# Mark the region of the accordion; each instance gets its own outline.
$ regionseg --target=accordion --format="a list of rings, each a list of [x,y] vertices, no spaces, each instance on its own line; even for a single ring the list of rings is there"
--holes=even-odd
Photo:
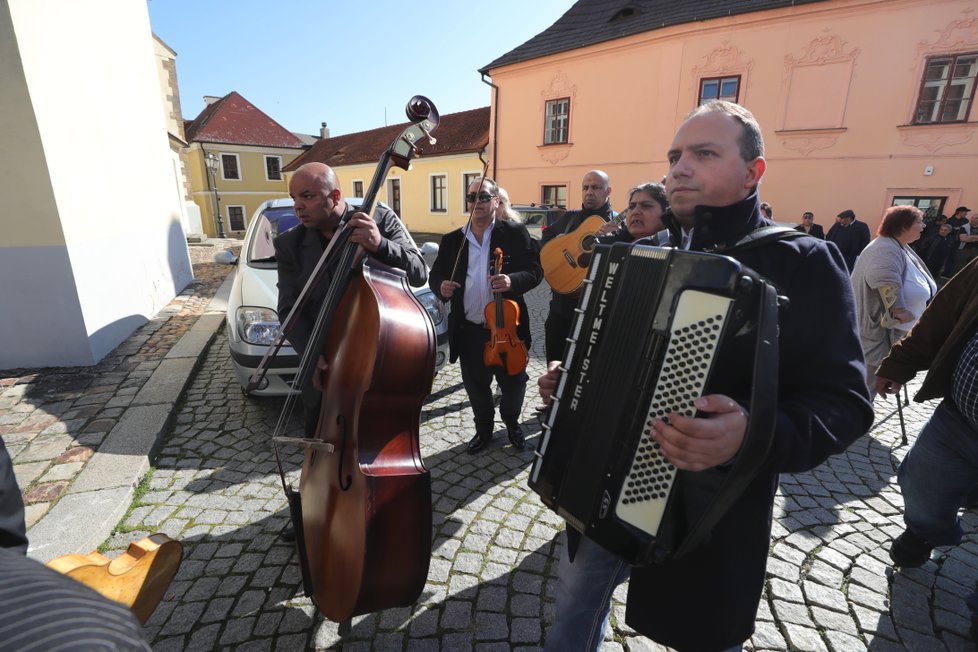
[[[683,555],[704,540],[713,526],[747,486],[773,437],[777,389],[777,292],[759,276],[729,257],[639,245],[618,244],[596,246],[566,348],[559,379],[545,420],[528,482],[545,504],[594,541],[637,566]],[[698,472],[679,471],[665,459],[651,435],[651,422],[674,413],[695,416],[694,400],[708,392],[716,361],[734,339],[751,344],[752,367],[744,375],[751,390],[747,435],[733,464]]]

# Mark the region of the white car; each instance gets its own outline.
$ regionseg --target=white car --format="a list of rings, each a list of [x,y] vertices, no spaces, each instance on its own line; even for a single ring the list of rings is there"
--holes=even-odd
[[[257,210],[246,232],[235,273],[226,316],[230,352],[235,373],[244,391],[259,362],[279,332],[280,318],[276,311],[278,297],[276,264],[273,243],[275,236],[299,224],[290,198],[265,201]],[[251,394],[262,396],[280,396],[290,393],[299,362],[299,357],[295,350],[286,343],[272,361],[264,380]],[[436,371],[444,365],[448,355],[447,332],[447,307],[426,285],[413,288],[415,295],[426,309],[434,324],[437,336]],[[426,242],[422,248],[426,261],[437,253],[437,244]],[[358,205],[358,199],[345,200],[354,205]]]

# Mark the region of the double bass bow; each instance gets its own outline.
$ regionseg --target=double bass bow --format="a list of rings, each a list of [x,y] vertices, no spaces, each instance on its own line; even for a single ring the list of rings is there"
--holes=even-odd
[[[432,519],[430,477],[422,461],[418,436],[422,402],[430,392],[434,373],[436,335],[429,315],[411,291],[405,273],[364,255],[361,247],[349,241],[349,230],[344,222],[333,235],[311,277],[282,326],[282,338],[286,337],[308,297],[322,278],[328,278],[328,288],[297,373],[297,387],[307,387],[320,354],[326,359],[319,418],[315,432],[304,438],[279,436],[297,397],[289,396],[272,439],[296,534],[296,544],[306,593],[326,617],[337,622],[347,622],[352,616],[414,603],[425,585],[431,552]],[[429,99],[417,95],[408,102],[406,113],[412,122],[382,155],[360,209],[370,214],[380,188],[393,165],[406,170],[420,140],[435,143],[431,135],[439,123],[439,114]],[[277,446],[292,445],[305,449],[298,492],[285,479]],[[251,382],[260,382],[259,370]]]
[[[510,376],[522,373],[527,367],[529,356],[525,343],[518,336],[516,328],[520,321],[520,312],[518,303],[510,299],[504,299],[501,292],[496,292],[493,301],[486,305],[484,311],[485,323],[490,332],[490,337],[485,346],[483,361],[488,369],[502,369]],[[503,252],[501,248],[497,247],[493,250],[490,268],[490,275],[502,274]]]

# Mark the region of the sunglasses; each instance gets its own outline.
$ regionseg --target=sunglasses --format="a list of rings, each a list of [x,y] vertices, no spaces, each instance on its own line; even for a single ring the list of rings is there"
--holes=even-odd
[[[478,198],[478,202],[486,203],[490,201],[495,195],[483,192],[477,195],[474,193],[470,193],[466,194],[465,198],[468,203],[475,203]]]

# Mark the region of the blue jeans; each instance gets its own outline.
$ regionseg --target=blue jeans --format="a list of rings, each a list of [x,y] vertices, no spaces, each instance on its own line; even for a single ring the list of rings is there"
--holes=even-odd
[[[555,619],[548,632],[544,647],[544,652],[593,652],[599,649],[610,621],[611,600],[614,590],[630,576],[631,566],[625,561],[586,537],[581,538],[572,564],[569,559],[569,547],[564,547],[558,565],[558,581],[556,589]],[[740,652],[743,646],[737,645],[722,652]]]
[[[978,434],[960,414],[949,400],[945,399],[937,408],[899,467],[898,480],[905,502],[904,520],[911,531],[934,546],[954,545],[960,542],[963,534],[958,517],[958,511],[978,486]]]
[[[625,561],[586,537],[581,538],[572,564],[569,559],[569,547],[564,547],[559,561],[555,619],[548,632],[544,648],[545,652],[565,652],[575,650],[597,651],[601,645],[610,620],[611,598],[615,588],[629,577],[631,568]]]

